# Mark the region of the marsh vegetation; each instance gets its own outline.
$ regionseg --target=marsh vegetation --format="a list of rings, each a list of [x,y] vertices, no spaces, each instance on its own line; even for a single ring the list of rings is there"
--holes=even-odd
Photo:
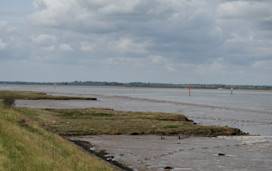
[[[22,112],[31,117],[47,129],[61,135],[122,135],[120,134],[129,135],[146,135],[150,134],[155,135],[177,135],[200,136],[207,136],[209,137],[223,135],[242,135],[245,134],[238,129],[227,127],[205,126],[198,125],[196,124],[185,116],[180,114],[163,113],[141,112],[132,112],[118,111],[110,109],[98,108],[76,109],[40,109],[18,108],[19,111]]]
[[[14,91],[4,90],[0,90],[0,99],[3,99],[7,97],[11,97],[11,95],[14,99],[27,100],[39,100],[43,99],[52,100],[97,100],[96,98],[78,97],[59,96],[48,95],[48,94],[41,92],[23,91]]]

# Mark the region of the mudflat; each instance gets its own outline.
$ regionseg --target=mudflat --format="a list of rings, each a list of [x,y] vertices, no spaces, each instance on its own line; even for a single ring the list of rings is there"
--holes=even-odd
[[[104,149],[107,154],[107,157],[111,160],[115,160],[137,170],[164,170],[166,169],[179,170],[255,170],[264,171],[272,169],[271,162],[272,164],[272,143],[271,145],[272,137],[270,136],[242,136],[220,137],[209,138],[205,137],[189,137],[167,136],[145,135],[141,136],[117,135],[103,135],[99,136],[82,136],[70,137],[67,139],[89,142],[92,146],[91,150],[98,152]]]

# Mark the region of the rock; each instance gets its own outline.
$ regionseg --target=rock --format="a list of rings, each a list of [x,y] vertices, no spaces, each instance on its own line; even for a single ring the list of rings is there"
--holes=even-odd
[[[185,138],[181,136],[177,137],[180,139],[184,139]]]
[[[225,156],[225,154],[223,153],[218,153],[218,156]]]
[[[165,169],[170,170],[175,168],[168,166],[167,166],[163,169]]]
[[[131,135],[139,135],[139,133],[137,132],[132,132]]]

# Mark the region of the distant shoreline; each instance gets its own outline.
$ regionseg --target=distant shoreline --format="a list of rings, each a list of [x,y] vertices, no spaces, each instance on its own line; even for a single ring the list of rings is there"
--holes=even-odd
[[[238,90],[240,89],[245,90],[272,90],[272,86],[266,85],[236,85],[216,84],[182,84],[162,83],[153,83],[133,82],[129,83],[109,82],[58,82],[24,82],[14,81],[16,82],[10,81],[0,81],[0,85],[8,86],[9,85],[40,85],[65,86],[63,85],[72,86],[103,86],[124,87],[133,87],[137,88],[141,87],[146,88],[186,88],[190,87],[194,89],[218,89],[225,90],[233,88],[233,89]]]

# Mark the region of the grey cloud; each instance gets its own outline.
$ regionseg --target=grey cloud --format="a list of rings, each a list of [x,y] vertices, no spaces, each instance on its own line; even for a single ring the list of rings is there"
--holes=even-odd
[[[181,73],[192,74],[195,80],[207,78],[207,82],[217,82],[214,78],[220,78],[224,75],[228,81],[232,81],[232,74],[236,73],[237,77],[242,77],[247,73],[260,72],[265,63],[271,61],[272,54],[271,50],[272,40],[271,20],[272,16],[271,1],[253,1],[201,0],[118,0],[114,1],[108,0],[34,0],[35,11],[27,17],[28,23],[12,31],[13,24],[0,21],[0,46],[6,47],[0,51],[1,61],[11,59],[26,60],[34,64],[51,67],[55,66],[70,67],[82,74],[73,74],[79,79],[89,79],[84,72],[99,71],[98,75],[92,75],[95,80],[110,78],[107,74],[112,74],[113,81],[122,81],[129,80],[130,75],[134,76],[136,80],[162,82],[171,78],[170,82],[187,80]],[[141,74],[145,74],[145,80],[141,80]],[[208,78],[205,74],[211,74],[213,78]],[[156,74],[165,77],[160,79]]]
[[[102,1],[79,1],[69,0],[64,7],[58,6],[62,9],[57,8],[51,9],[50,7],[54,1],[46,1],[46,6],[42,3],[43,8],[38,7],[38,11],[29,17],[34,22],[39,19],[38,25],[39,24],[81,31],[84,33],[101,33],[109,35],[108,39],[118,39],[115,37],[126,37],[127,34],[132,38],[142,39],[143,43],[147,41],[152,42],[147,48],[149,54],[158,53],[170,53],[172,58],[181,59],[186,62],[197,63],[201,63],[213,58],[217,58],[220,53],[226,52],[230,54],[220,55],[230,59],[239,58],[239,54],[250,53],[245,51],[249,46],[253,46],[254,43],[237,42],[228,43],[233,33],[242,34],[253,31],[247,28],[252,26],[248,20],[252,19],[257,22],[263,18],[271,16],[270,8],[267,1],[227,1],[223,3],[219,1],[186,1],[188,0],[178,1],[174,0],[168,1],[159,1],[155,0],[149,1],[110,1],[106,0]],[[58,25],[50,24],[51,20]],[[46,11],[51,15],[43,15]],[[40,15],[44,18],[39,20]],[[237,43],[244,43],[242,46]],[[241,22],[245,25],[241,27]]]

